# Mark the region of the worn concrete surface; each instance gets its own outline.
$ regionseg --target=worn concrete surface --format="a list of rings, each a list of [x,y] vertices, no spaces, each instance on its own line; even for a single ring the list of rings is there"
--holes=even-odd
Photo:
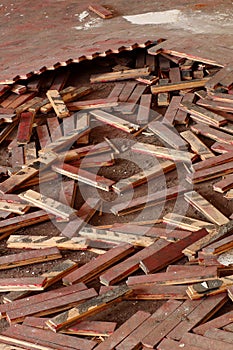
[[[184,36],[199,37],[206,43],[206,48],[213,46],[219,46],[219,51],[223,48],[233,49],[232,35],[233,31],[233,3],[229,0],[222,0],[217,2],[212,0],[196,1],[182,1],[178,0],[165,2],[148,0],[144,1],[120,0],[115,2],[101,1],[101,3],[113,11],[114,17],[105,21],[87,9],[88,2],[83,0],[76,1],[72,0],[53,0],[29,2],[25,0],[19,0],[15,2],[7,0],[0,2],[0,64],[1,68],[0,81],[11,80],[19,75],[24,77],[32,72],[37,72],[46,67],[53,68],[58,62],[64,65],[71,59],[75,60],[86,54],[90,59],[94,52],[104,52],[110,49],[116,49],[123,45],[148,40],[156,40],[160,38],[173,38],[178,41],[177,36],[183,38]],[[169,16],[167,23],[136,25],[126,20],[123,16],[135,15],[150,12],[166,11],[175,10],[179,12],[175,21],[169,21]]]

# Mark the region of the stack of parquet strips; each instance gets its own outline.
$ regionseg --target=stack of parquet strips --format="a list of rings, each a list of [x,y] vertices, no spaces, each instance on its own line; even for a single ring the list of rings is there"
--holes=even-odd
[[[8,328],[0,334],[0,348],[5,349],[64,349],[101,350],[152,349],[165,350],[185,348],[191,350],[231,348],[233,342],[232,311],[224,313],[223,306],[232,309],[233,291],[232,208],[222,204],[232,199],[233,179],[233,115],[233,71],[231,65],[223,67],[217,62],[165,49],[161,43],[148,51],[142,50],[134,51],[131,58],[113,56],[106,65],[96,63],[93,75],[89,74],[84,87],[74,83],[75,79],[70,79],[73,67],[50,72],[13,86],[2,86],[0,90],[0,141],[2,149],[11,153],[12,168],[2,166],[0,176],[0,238],[4,250],[15,249],[0,258],[0,269],[6,277],[0,279],[0,290],[3,302],[0,306],[0,316],[8,322]],[[57,235],[20,232],[15,231],[50,220],[57,224]],[[125,151],[130,153],[128,160],[142,159],[142,166],[132,170],[128,161],[126,171],[120,159],[125,157]],[[28,266],[38,272],[32,277],[25,273],[16,278],[15,271]],[[124,323],[113,315],[116,307],[127,309]],[[115,193],[119,197],[105,213],[106,205],[102,198],[111,199]],[[95,253],[94,258],[89,257],[79,266],[77,262],[85,251]],[[34,265],[49,262],[53,265],[40,274]],[[54,193],[51,181],[58,178],[61,186],[58,194]],[[136,220],[134,216],[143,211],[150,214],[149,219]],[[52,187],[50,194],[35,186],[44,183]],[[154,218],[153,210],[161,206],[167,207]],[[100,226],[87,224],[95,220],[98,211]],[[115,319],[111,323],[104,314],[105,309]],[[101,191],[103,198],[96,192],[89,194],[93,187]],[[119,177],[116,170],[120,163],[122,168]],[[66,259],[67,250],[75,259]],[[160,186],[164,178],[169,185]],[[105,220],[107,215],[111,216],[110,224]],[[157,300],[163,300],[163,304],[155,304]],[[150,304],[144,310],[145,300]],[[135,300],[139,306],[134,308]]]

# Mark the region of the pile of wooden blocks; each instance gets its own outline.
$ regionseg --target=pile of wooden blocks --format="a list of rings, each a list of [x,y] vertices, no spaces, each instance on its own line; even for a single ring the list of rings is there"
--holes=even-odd
[[[215,204],[213,192],[228,204],[233,197],[233,65],[223,67],[216,62],[165,49],[161,42],[159,49],[155,46],[118,57],[113,55],[109,65],[100,65],[101,73],[89,75],[84,86],[69,85],[73,68],[66,67],[10,85],[0,85],[0,143],[5,154],[9,153],[11,164],[0,164],[0,239],[4,248],[8,253],[0,257],[0,269],[8,276],[0,279],[1,296],[0,316],[8,322],[8,328],[0,334],[1,349],[82,350],[118,350],[149,349],[168,350],[172,349],[207,350],[233,349],[233,311],[225,312],[223,307],[233,301],[233,214]],[[95,173],[94,169],[106,169],[109,175],[125,150],[114,143],[109,136],[93,144],[96,123],[119,137],[133,140],[127,151],[134,155],[157,160],[156,164],[134,172],[129,176],[118,178]],[[104,320],[95,320],[90,317],[106,309],[110,312],[116,303],[164,300],[153,313],[144,310],[142,302],[138,311],[121,324]],[[118,195],[118,201],[110,206],[110,214],[116,218],[112,224],[88,225],[95,215],[100,215],[105,210],[102,196],[90,196],[81,206],[77,192],[82,183],[89,188],[97,188],[101,193]],[[193,215],[171,211],[155,219],[140,221],[128,219],[142,211],[173,202],[181,198],[195,210]],[[177,179],[164,188],[125,200],[128,192],[147,185],[151,181],[160,182],[162,176],[175,176],[180,164],[184,175],[182,183]],[[8,275],[6,270],[53,260],[53,266],[41,275],[30,277]],[[17,234],[17,230],[51,220],[62,229],[55,235]],[[64,251],[95,253],[95,257],[81,266],[74,260],[64,258]],[[62,189],[58,198],[40,192],[38,185],[48,183],[50,187],[59,176]],[[202,196],[202,186],[208,181],[211,197]],[[126,222],[119,220],[126,217]]]

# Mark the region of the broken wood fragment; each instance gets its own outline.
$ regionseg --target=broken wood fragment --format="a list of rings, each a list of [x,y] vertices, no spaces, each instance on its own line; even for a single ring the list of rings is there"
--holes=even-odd
[[[145,76],[150,74],[149,66],[144,68],[131,69],[127,70],[118,72],[113,72],[101,74],[92,75],[90,78],[90,82],[92,83],[107,82],[114,81],[131,79],[135,79],[141,76]]]
[[[57,90],[48,90],[46,94],[50,102],[53,107],[56,114],[59,118],[64,118],[69,116],[70,115],[69,111],[66,106],[61,96]]]
[[[55,332],[68,327],[75,322],[82,319],[87,316],[95,313],[101,310],[109,305],[111,305],[119,301],[124,297],[128,296],[132,292],[129,288],[124,285],[116,287],[117,288],[113,290],[105,293],[99,296],[93,298],[81,304],[81,305],[71,309],[67,312],[58,315],[48,320],[46,323],[51,330]]]
[[[106,19],[112,18],[113,16],[112,12],[106,8],[99,4],[94,3],[90,3],[92,4],[89,4],[88,9],[92,11],[101,17],[101,18]]]
[[[213,223],[218,225],[221,226],[228,223],[229,219],[225,216],[209,202],[203,197],[198,193],[195,191],[190,191],[192,192],[185,193],[184,196],[185,200],[191,205],[199,211],[209,220]]]

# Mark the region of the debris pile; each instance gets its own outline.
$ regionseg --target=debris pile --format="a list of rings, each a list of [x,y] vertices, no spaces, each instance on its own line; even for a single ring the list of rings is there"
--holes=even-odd
[[[0,138],[2,159],[0,169],[0,231],[1,247],[0,268],[6,277],[0,277],[0,291],[2,295],[0,314],[8,323],[0,335],[1,349],[83,349],[109,350],[152,349],[165,350],[185,348],[191,350],[233,348],[233,313],[231,303],[233,299],[233,221],[231,200],[233,187],[233,69],[231,65],[223,67],[215,61],[164,48],[162,39],[158,45],[110,56],[103,59],[99,57],[91,63],[67,66],[19,81],[12,85],[0,85]],[[103,309],[114,313],[114,306],[122,304],[127,310],[127,304],[137,303],[138,310],[129,310],[125,321],[120,323],[103,318]],[[24,267],[30,265],[32,270],[42,262],[46,265],[48,261],[53,262],[52,267],[41,274],[33,273],[33,277],[24,274]],[[39,235],[32,229],[46,221],[53,222],[58,231]],[[80,265],[80,255],[88,252],[93,258]],[[32,226],[30,235],[25,228]],[[54,189],[58,182],[59,190]]]

